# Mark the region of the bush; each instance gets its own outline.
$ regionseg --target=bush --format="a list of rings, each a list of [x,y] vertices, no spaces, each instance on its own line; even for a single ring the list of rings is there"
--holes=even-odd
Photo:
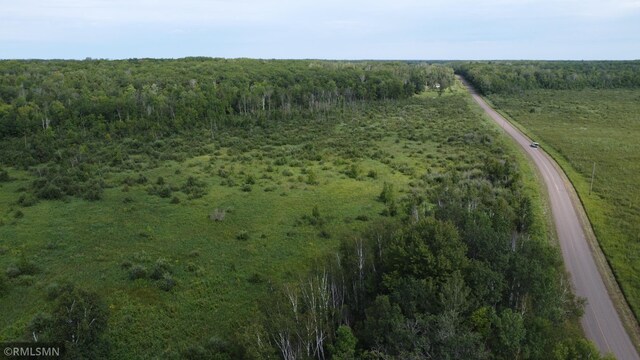
[[[245,192],[251,192],[252,190],[252,189],[251,185],[248,184],[244,184],[241,188],[242,191]]]
[[[353,179],[357,179],[359,175],[359,170],[356,164],[351,164],[351,166],[344,172],[348,177]]]
[[[8,266],[5,272],[6,276],[10,278],[14,278],[20,275],[21,274],[20,270],[17,266],[16,264],[12,264]]]
[[[252,284],[257,284],[264,283],[266,280],[263,275],[262,275],[258,273],[253,273],[252,275],[248,277],[247,281]]]
[[[147,274],[147,271],[145,267],[139,264],[137,264],[130,267],[129,272],[129,279],[132,280],[141,279],[146,278]]]
[[[389,203],[389,202],[393,201],[393,185],[389,183],[385,182],[384,181],[383,188],[383,189],[378,198],[381,201],[385,203]]]
[[[209,214],[209,219],[213,221],[223,221],[226,215],[226,210],[216,208],[213,212]]]
[[[236,239],[245,241],[249,239],[249,233],[247,231],[243,230],[236,235]]]
[[[171,201],[172,204],[178,204],[180,203],[180,199],[176,196],[174,196]]]
[[[3,169],[0,169],[0,182],[7,182],[11,180],[11,179],[7,171]]]
[[[319,182],[317,178],[317,176],[313,170],[310,170],[307,175],[306,183],[310,185],[315,185],[319,184]]]
[[[85,186],[83,194],[83,198],[90,201],[97,201],[101,199],[102,198],[103,190],[102,184],[98,181],[95,180],[90,182]]]
[[[64,195],[63,191],[57,186],[51,183],[46,183],[46,185],[36,191],[36,196],[39,198],[43,199],[52,200],[61,199]]]
[[[194,199],[202,197],[206,194],[206,184],[203,182],[192,176],[190,176],[185,183],[181,188],[181,191],[186,194],[187,194],[189,199]]]
[[[165,274],[171,274],[172,270],[171,266],[168,261],[162,258],[161,258],[159,259],[158,259],[154,265],[150,274],[150,278],[155,280],[159,280],[162,279]]]
[[[0,297],[4,296],[8,291],[9,287],[7,278],[2,274],[0,274]]]
[[[138,178],[136,179],[136,183],[139,184],[145,184],[149,181],[148,180],[143,174],[139,174]]]
[[[29,261],[24,258],[22,258],[18,263],[12,264],[8,266],[5,273],[9,278],[13,278],[24,275],[34,275],[38,273],[39,269],[33,261]]]
[[[164,291],[168,291],[172,290],[175,286],[176,282],[173,278],[169,273],[164,273],[166,274],[163,274],[161,279],[157,282],[157,286],[162,290]]]
[[[28,207],[34,205],[38,202],[37,198],[32,194],[22,194],[19,198],[17,202],[20,205],[24,207]]]

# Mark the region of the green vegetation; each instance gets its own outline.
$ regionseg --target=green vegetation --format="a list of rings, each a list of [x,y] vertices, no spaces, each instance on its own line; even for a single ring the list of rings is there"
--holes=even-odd
[[[640,88],[640,61],[509,61],[485,62],[455,63],[456,71],[461,74],[474,85],[476,89],[485,95],[494,94],[518,94],[523,95],[523,91],[536,89],[575,90],[590,88],[601,89],[632,88]]]
[[[425,174],[402,202],[401,221],[388,220],[371,226],[360,237],[344,239],[337,253],[330,256],[304,279],[280,287],[280,297],[266,302],[261,337],[272,337],[282,358],[303,357],[309,352],[315,358],[326,356],[369,359],[445,358],[488,359],[540,358],[545,359],[600,358],[598,350],[580,337],[576,322],[581,313],[580,301],[571,296],[557,250],[547,242],[547,231],[540,213],[540,198],[529,196],[539,188],[530,180],[522,180],[521,173],[534,176],[521,157],[511,155],[514,148],[485,125],[472,131],[459,133],[452,131],[446,142],[458,148],[455,166]],[[456,123],[463,128],[483,122],[468,101],[459,104],[470,116]],[[384,183],[377,200],[390,203],[394,198],[392,184]]]
[[[637,185],[637,178],[640,173],[640,121],[637,116],[640,111],[640,90],[582,90],[578,91],[530,91],[525,97],[502,95],[490,96],[492,101],[530,131],[532,135],[554,149],[562,158],[566,159],[565,167],[569,167],[568,174],[575,184],[583,202],[602,248],[636,317],[640,317],[640,284],[637,280],[637,275],[640,271],[640,189]],[[592,191],[590,191],[590,183],[595,162],[595,174]]]
[[[636,280],[640,268],[640,190],[637,185],[637,178],[640,173],[640,121],[637,115],[640,111],[639,71],[640,61],[629,62],[525,62],[484,64],[470,63],[459,65],[459,70],[481,89],[496,106],[520,124],[555,156],[575,186],[585,207],[601,247],[626,298],[637,319],[640,319],[640,283]],[[595,162],[595,175],[592,189],[591,180]],[[548,81],[542,81],[542,74],[547,74]]]
[[[475,111],[467,95],[454,87],[451,67],[397,63],[185,59],[175,60],[0,62],[0,270],[0,341],[42,339],[68,342],[73,357],[258,359],[286,357],[279,332],[286,331],[301,358],[373,358],[384,353],[397,358],[429,352],[442,357],[548,358],[553,352],[558,360],[595,354],[591,345],[582,341],[577,325],[581,305],[565,289],[558,252],[548,244],[538,200],[519,175],[526,166],[495,128]],[[345,288],[334,289],[331,307],[309,299],[324,299],[328,277]],[[303,329],[322,329],[321,342],[308,340],[319,332],[294,335]],[[294,299],[299,311],[285,311]]]

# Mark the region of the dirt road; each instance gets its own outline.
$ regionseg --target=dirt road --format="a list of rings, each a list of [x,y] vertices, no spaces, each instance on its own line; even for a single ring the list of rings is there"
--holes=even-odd
[[[596,265],[577,213],[568,191],[572,185],[551,158],[542,149],[530,147],[531,141],[495,111],[461,78],[471,93],[474,99],[492,119],[496,122],[512,137],[519,143],[528,154],[542,175],[548,191],[553,218],[555,223],[566,270],[570,273],[576,295],[587,299],[584,316],[581,320],[586,336],[595,343],[602,353],[611,353],[621,360],[636,360],[640,359],[637,352],[630,339],[610,298]]]

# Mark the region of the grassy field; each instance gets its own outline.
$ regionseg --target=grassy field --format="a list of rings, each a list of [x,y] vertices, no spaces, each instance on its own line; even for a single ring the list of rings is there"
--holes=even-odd
[[[312,264],[336,249],[341,238],[351,236],[385,216],[385,205],[377,199],[385,183],[393,184],[398,200],[399,217],[404,217],[403,198],[410,195],[412,187],[428,187],[437,174],[453,169],[460,171],[478,166],[483,151],[471,139],[486,136],[502,142],[495,126],[481,116],[464,91],[458,88],[444,95],[424,94],[402,102],[379,103],[367,108],[353,110],[348,116],[221,132],[195,156],[189,155],[183,160],[156,161],[140,154],[129,157],[133,169],[105,172],[104,179],[108,187],[100,201],[93,202],[71,198],[60,201],[40,201],[28,207],[18,202],[35,177],[29,172],[9,168],[10,181],[0,183],[0,269],[11,269],[24,262],[35,265],[35,271],[8,277],[5,296],[0,296],[0,341],[24,338],[27,325],[48,306],[47,295],[55,286],[69,281],[99,294],[107,302],[110,314],[107,333],[113,358],[152,357],[178,358],[188,347],[201,344],[213,337],[226,337],[256,320],[259,300],[270,295],[271,284],[297,281]],[[171,278],[154,279],[149,275],[158,266],[169,270]],[[526,179],[533,173],[520,153],[518,157]],[[539,221],[534,233],[544,237],[544,221]],[[535,194],[538,185],[527,180],[529,194]],[[513,145],[505,145],[508,153],[517,153]],[[224,212],[224,219],[215,222],[212,218]],[[541,200],[534,196],[536,208],[541,209]],[[536,216],[543,219],[542,210]]]
[[[564,91],[528,91],[524,95],[493,95],[488,97],[492,102],[524,127],[544,146],[552,148],[561,157],[560,161],[574,184],[582,200],[601,246],[626,297],[638,320],[640,316],[640,282],[638,276],[640,269],[640,192],[637,181],[640,173],[640,90],[596,90]],[[590,182],[595,162],[595,174],[592,192]]]

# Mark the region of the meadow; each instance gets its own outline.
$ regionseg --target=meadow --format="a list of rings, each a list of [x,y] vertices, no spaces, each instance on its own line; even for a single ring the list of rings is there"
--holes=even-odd
[[[29,322],[47,303],[47,292],[68,281],[97,292],[105,298],[111,313],[108,333],[116,357],[129,357],[128,348],[168,355],[216,336],[222,337],[256,316],[256,299],[268,295],[270,282],[294,281],[317,259],[337,248],[340,239],[352,235],[383,216],[385,205],[376,199],[387,182],[401,195],[426,172],[437,172],[456,164],[458,158],[466,158],[462,148],[447,144],[446,139],[480,126],[469,120],[459,127],[456,106],[463,99],[424,97],[399,105],[384,102],[370,109],[354,110],[349,117],[313,120],[303,125],[297,122],[221,132],[214,140],[198,142],[196,157],[185,153],[180,160],[158,160],[144,153],[130,156],[123,165],[104,172],[105,189],[100,202],[73,198],[21,204],[34,177],[26,171],[7,169],[10,180],[1,183],[0,201],[2,212],[0,268],[7,269],[25,262],[34,266],[32,273],[10,275],[8,296],[2,297],[1,339],[21,338]],[[168,268],[175,286],[163,292],[161,280],[132,273],[133,268],[151,273],[157,263]],[[172,138],[150,145],[171,154],[190,139]],[[204,194],[194,197],[184,189],[190,178],[202,184]],[[312,221],[315,208],[323,221]]]
[[[561,164],[575,186],[584,205],[601,247],[625,296],[637,318],[640,319],[640,284],[638,277],[640,265],[640,190],[636,181],[640,173],[640,92],[632,89],[587,89],[578,90],[529,90],[519,94],[493,94],[488,97],[494,104],[527,130],[531,136],[558,157]],[[595,172],[592,189],[590,184],[595,163]]]

